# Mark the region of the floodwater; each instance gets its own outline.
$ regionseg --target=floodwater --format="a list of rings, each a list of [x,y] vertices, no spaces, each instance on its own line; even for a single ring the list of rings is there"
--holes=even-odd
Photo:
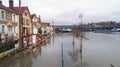
[[[108,34],[104,33],[97,33],[87,32],[86,35],[87,39],[83,39],[82,44],[82,52],[80,52],[80,43],[81,43],[79,38],[75,38],[75,42],[73,45],[73,36],[65,33],[66,34],[56,34],[48,40],[47,39],[46,43],[40,44],[37,48],[30,50],[28,50],[15,54],[15,56],[10,57],[3,59],[5,60],[0,61],[0,67],[62,67],[62,65],[61,44],[63,44],[63,53],[64,67],[112,67],[112,64],[115,67],[120,67],[120,33],[112,33]]]

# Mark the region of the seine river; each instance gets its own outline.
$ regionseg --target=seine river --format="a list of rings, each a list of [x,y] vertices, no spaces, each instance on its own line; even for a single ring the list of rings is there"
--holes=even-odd
[[[82,52],[80,52],[80,42],[81,44],[80,38],[75,38],[74,43],[73,45],[73,36],[68,33],[60,34],[56,34],[44,43],[41,44],[36,48],[30,50],[23,51],[14,55],[14,56],[7,58],[4,59],[0,61],[0,67],[62,67],[62,65],[63,63],[63,67],[112,67],[112,66],[116,67],[120,67],[120,34],[119,32],[113,33],[97,33],[87,32],[85,36],[87,38],[82,40]],[[63,52],[62,51],[61,46],[63,43]],[[62,63],[62,58],[64,62]],[[60,55],[63,53],[63,55],[64,56]]]

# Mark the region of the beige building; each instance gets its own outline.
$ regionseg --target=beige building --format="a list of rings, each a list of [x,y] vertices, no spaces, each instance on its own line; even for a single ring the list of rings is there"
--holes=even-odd
[[[27,42],[31,42],[29,40],[31,39],[30,36],[32,32],[31,28],[32,30],[31,26],[32,28],[31,23],[30,13],[29,10],[27,6],[23,6],[19,7],[14,6],[14,1],[13,0],[9,0],[9,7],[8,8],[20,14],[21,14],[21,18],[20,22],[21,26],[21,35],[23,39],[21,40],[23,40],[22,43],[25,44],[21,46],[24,47],[28,45],[29,43]]]

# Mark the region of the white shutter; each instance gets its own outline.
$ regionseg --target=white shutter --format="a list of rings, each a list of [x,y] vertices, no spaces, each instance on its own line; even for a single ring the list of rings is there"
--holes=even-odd
[[[15,21],[18,23],[17,17],[18,19],[18,15],[15,15]]]
[[[7,25],[3,25],[6,27],[4,27],[5,33],[6,34],[8,34],[8,30]]]
[[[19,27],[15,26],[15,32],[18,33],[18,28]]]
[[[14,30],[14,26],[12,26],[12,33],[14,34],[15,33]]]

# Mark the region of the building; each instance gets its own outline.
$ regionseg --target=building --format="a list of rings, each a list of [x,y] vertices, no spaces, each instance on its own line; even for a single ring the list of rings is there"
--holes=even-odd
[[[21,34],[23,42],[22,40],[23,43],[22,44],[23,49],[25,47],[26,47],[31,44],[31,37],[32,29],[31,31],[32,27],[31,29],[32,25],[31,27],[31,21],[30,14],[29,10],[27,6],[23,6],[19,7],[14,6],[14,1],[13,0],[9,0],[9,7],[8,8],[16,12],[21,15],[20,19],[21,27]],[[24,45],[23,46],[23,44],[24,44]]]
[[[49,24],[51,23],[42,22],[41,24],[41,28],[42,34],[43,36],[48,34],[51,35],[53,34],[53,27]]]
[[[16,12],[10,9],[3,5],[1,0],[0,1],[0,58],[1,58],[8,55],[8,54],[17,49],[19,49],[19,45],[20,47],[18,40],[19,34],[18,36],[19,32],[19,14]]]
[[[36,34],[40,33],[40,29],[41,23],[40,17],[36,17],[38,16],[36,14],[32,14],[31,16],[32,26],[32,34]]]
[[[6,35],[9,39],[9,37],[17,38],[16,37],[18,38],[18,33],[19,33],[18,29],[19,23],[19,16],[17,12],[16,14],[16,12],[12,10],[7,8],[7,7],[2,4],[2,1],[0,1],[0,33],[2,38],[4,38]]]
[[[0,1],[1,2],[0,5],[0,33],[4,35],[4,34],[8,34],[8,36],[16,36],[17,33],[18,35],[18,30],[17,32],[18,28],[19,17],[18,13],[15,12],[9,9],[3,5],[2,6],[2,1]],[[8,33],[8,31],[9,31],[9,32]]]
[[[32,26],[32,41],[33,45],[35,45],[36,47],[37,40],[40,40],[41,29],[40,28],[41,25],[39,24],[41,23],[40,16],[38,18],[36,14],[32,14],[31,16]]]

